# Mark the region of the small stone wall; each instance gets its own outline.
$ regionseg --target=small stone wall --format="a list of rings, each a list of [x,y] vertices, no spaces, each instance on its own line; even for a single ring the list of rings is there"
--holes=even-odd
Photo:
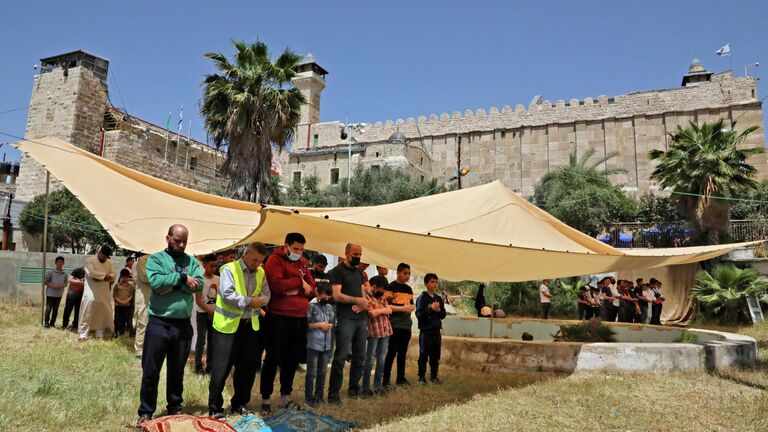
[[[446,366],[498,371],[530,371],[574,373],[603,371],[616,372],[654,372],[715,370],[738,365],[752,365],[757,359],[757,346],[754,338],[731,333],[697,329],[617,323],[610,324],[617,334],[618,343],[589,343],[553,342],[552,338],[560,324],[576,322],[529,319],[510,319],[494,320],[493,339],[488,338],[490,331],[490,320],[484,318],[466,317],[447,317],[444,322],[441,364]],[[418,358],[418,334],[414,333],[408,355],[413,361]],[[698,339],[696,343],[676,343],[685,331],[695,334]],[[534,341],[523,341],[519,339],[524,330],[533,335]]]

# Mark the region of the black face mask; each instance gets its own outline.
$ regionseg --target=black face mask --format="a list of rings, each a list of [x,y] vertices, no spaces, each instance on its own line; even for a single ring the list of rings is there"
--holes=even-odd
[[[329,300],[327,299],[323,299],[325,300],[318,300],[318,303],[322,305],[325,305],[329,303]]]
[[[380,298],[381,297],[384,295],[384,292],[380,291],[374,291],[373,293],[374,297]]]
[[[351,257],[349,262],[352,267],[357,267],[360,263],[360,257]]]

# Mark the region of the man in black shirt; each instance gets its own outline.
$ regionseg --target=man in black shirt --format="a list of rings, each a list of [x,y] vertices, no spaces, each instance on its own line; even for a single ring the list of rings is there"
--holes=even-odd
[[[370,305],[363,292],[364,277],[362,273],[358,268],[362,254],[362,246],[355,244],[347,244],[345,250],[345,262],[337,266],[329,272],[330,283],[333,291],[333,298],[336,305],[337,324],[335,328],[336,344],[330,376],[328,394],[328,402],[332,404],[341,404],[339,394],[343,381],[343,374],[344,364],[351,346],[352,356],[350,371],[348,393],[352,398],[360,395],[360,383],[365,355],[368,332],[367,323],[367,311]]]

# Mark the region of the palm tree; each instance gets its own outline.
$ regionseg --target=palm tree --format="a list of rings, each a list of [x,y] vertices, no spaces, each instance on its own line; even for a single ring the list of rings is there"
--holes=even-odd
[[[597,152],[595,148],[589,148],[582,154],[581,158],[579,158],[575,149],[569,155],[569,162],[568,167],[582,172],[596,173],[605,177],[613,175],[626,173],[626,170],[622,168],[607,168],[607,162],[618,155],[616,152],[610,152],[594,161],[589,162]],[[603,168],[599,169],[602,164]]]
[[[697,273],[695,286],[691,290],[691,297],[702,304],[712,307],[712,311],[716,313],[724,310],[724,320],[729,321],[735,321],[742,315],[747,297],[756,296],[761,303],[768,303],[768,278],[763,277],[753,268],[741,269],[732,264],[721,264],[714,267],[711,273],[703,270]]]
[[[218,149],[225,145],[228,155],[221,169],[230,179],[226,194],[232,198],[254,202],[270,203],[269,177],[271,173],[273,146],[280,152],[292,138],[299,121],[300,106],[305,102],[301,92],[289,84],[296,75],[295,69],[302,57],[286,49],[273,63],[266,44],[262,42],[247,44],[241,41],[231,41],[236,51],[232,63],[221,53],[204,53],[213,61],[218,73],[206,75],[203,82],[204,92],[201,110],[210,137]]]
[[[705,123],[700,126],[693,122],[685,129],[679,126],[674,134],[671,134],[672,143],[667,151],[653,150],[649,153],[650,159],[660,161],[651,175],[651,179],[659,182],[660,186],[671,190],[676,193],[680,208],[680,213],[690,219],[696,235],[701,237],[709,244],[717,244],[721,233],[728,225],[730,204],[728,200],[719,199],[715,197],[728,197],[740,189],[757,187],[754,178],[757,171],[747,160],[752,155],[762,153],[764,148],[739,148],[749,134],[756,130],[757,126],[751,127],[740,133],[725,128],[724,119],[711,123]]]

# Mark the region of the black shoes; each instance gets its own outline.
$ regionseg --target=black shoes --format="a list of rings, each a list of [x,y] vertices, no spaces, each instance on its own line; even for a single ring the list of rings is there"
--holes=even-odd
[[[329,395],[328,398],[328,403],[332,405],[341,405],[341,400],[338,395],[334,395],[334,396]]]

